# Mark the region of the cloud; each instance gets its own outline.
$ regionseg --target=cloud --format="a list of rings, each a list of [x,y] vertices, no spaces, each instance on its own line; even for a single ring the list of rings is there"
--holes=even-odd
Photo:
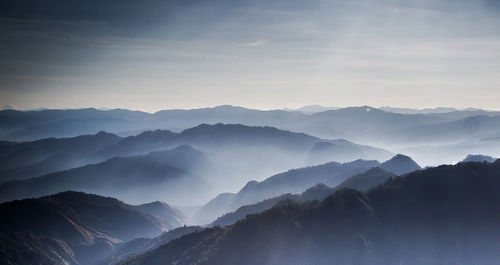
[[[466,98],[465,94],[477,95],[477,105],[483,105],[498,94],[500,60],[499,9],[490,7],[496,1],[488,0],[490,5],[464,0],[382,0],[372,1],[312,0],[241,1],[171,0],[118,0],[82,2],[78,0],[54,0],[49,4],[34,0],[18,0],[0,4],[0,105],[14,103],[23,108],[84,106],[88,104],[137,108],[163,108],[165,103],[177,107],[216,105],[229,102],[240,105],[281,106],[284,100],[294,100],[298,106],[303,102],[345,105],[363,100],[372,105],[395,105],[388,99],[398,102],[422,99],[433,98],[435,94],[407,96],[415,91],[435,89],[451,101],[453,96]],[[377,91],[376,95],[391,95],[379,102],[365,91]],[[290,94],[289,98],[283,99],[283,90]],[[123,105],[126,100],[132,102],[130,106]],[[140,101],[136,94],[144,95]],[[492,100],[489,105],[499,105]],[[261,103],[264,95],[267,103]]]
[[[266,45],[272,41],[272,39],[261,39],[263,40],[259,40],[247,43],[245,45],[249,47],[257,47]]]

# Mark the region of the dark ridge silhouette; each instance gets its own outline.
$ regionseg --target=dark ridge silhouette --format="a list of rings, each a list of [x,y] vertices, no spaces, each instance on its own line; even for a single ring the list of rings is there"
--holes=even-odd
[[[453,264],[460,265],[477,264],[490,265],[497,264],[500,254],[500,247],[497,243],[500,233],[500,195],[497,191],[500,186],[500,159],[493,163],[463,163],[412,172],[400,177],[394,177],[365,193],[350,189],[340,189],[322,201],[299,203],[289,200],[282,201],[272,208],[262,213],[249,216],[233,225],[222,228],[216,227],[186,235],[147,253],[129,259],[119,264],[149,265],[164,264],[245,264],[332,264],[368,264],[372,265],[399,264],[421,265],[434,264]]]
[[[148,251],[154,250],[162,245],[166,244],[173,240],[181,237],[185,235],[203,230],[203,228],[198,226],[184,226],[165,232],[159,236],[154,238],[137,238],[123,244],[114,249],[113,253],[108,257],[104,259],[104,261],[100,262],[100,265],[114,264],[121,260],[123,260],[128,257],[144,253]]]
[[[346,179],[353,175],[361,173],[372,167],[380,165],[378,161],[374,161],[357,160],[352,162],[342,164],[336,162],[332,162],[316,166],[302,168],[290,170],[270,177],[260,182],[254,181],[248,182],[237,194],[220,197],[217,197],[215,201],[210,201],[198,211],[195,221],[201,223],[208,221],[213,221],[222,214],[233,211],[244,205],[253,204],[260,201],[278,196],[287,193],[298,193],[302,192],[308,188],[319,183],[324,183],[331,186],[336,186]],[[215,206],[217,206],[217,210],[214,210]]]
[[[306,150],[312,145],[321,139],[301,133],[295,133],[278,129],[273,127],[255,127],[238,124],[225,124],[219,123],[214,125],[204,124],[182,131],[178,136],[176,141],[184,141],[188,143],[213,146],[228,145],[235,143],[246,146],[252,143],[271,145],[292,151],[302,151]]]
[[[182,146],[167,151],[155,152],[146,155],[118,158],[113,158],[101,163],[49,174],[41,177],[20,181],[7,182],[0,185],[0,201],[5,201],[30,197],[42,196],[66,190],[74,190],[83,191],[106,195],[124,194],[128,191],[147,189],[153,192],[152,188],[163,189],[165,197],[179,201],[181,197],[187,200],[191,195],[184,193],[179,193],[179,189],[195,191],[200,194],[204,193],[210,186],[202,179],[193,175],[181,167],[196,166],[197,162],[203,163],[203,155],[194,149],[186,146]],[[146,190],[141,190],[145,192],[139,196],[148,199]]]
[[[377,161],[356,160],[352,162],[340,164],[341,163],[332,162],[322,165],[295,169],[279,174],[270,177],[260,182],[250,182],[240,190],[235,198],[235,204],[239,206],[286,193],[299,193],[312,186],[319,183],[323,183],[329,186],[336,186],[346,179],[353,175],[361,173],[372,167],[380,165]]]
[[[491,163],[495,161],[495,158],[491,157],[492,156],[478,155],[474,155],[470,154],[460,162],[486,162]]]
[[[233,224],[251,214],[259,213],[271,208],[279,202],[286,199],[304,202],[307,201],[322,200],[342,188],[349,188],[364,191],[376,186],[384,182],[388,179],[397,176],[392,173],[386,171],[378,167],[374,167],[361,174],[351,176],[336,187],[330,187],[322,183],[316,185],[299,194],[286,194],[279,196],[254,204],[242,206],[233,212],[225,214],[214,221],[208,226],[224,226]]]
[[[248,215],[260,213],[271,208],[281,201],[286,199],[299,200],[301,196],[287,193],[289,194],[283,194],[283,195],[264,200],[260,202],[253,204],[242,206],[235,211],[224,214],[208,225],[208,227],[232,225],[238,221],[243,219]]]
[[[134,207],[112,198],[105,197],[77,192],[65,192],[36,199],[28,199],[0,204],[0,211],[3,215],[0,219],[0,259],[3,264],[95,264],[110,254],[116,246],[123,242],[142,236],[150,237],[157,236],[167,229],[168,224],[162,219],[133,210]]]
[[[375,167],[370,169],[364,173],[352,176],[344,181],[335,188],[349,188],[364,191],[376,186],[384,182],[388,179],[396,176],[396,175],[383,169],[379,167]]]
[[[351,181],[347,187],[363,190],[376,184],[381,183],[377,181],[387,179],[387,176],[398,175],[421,169],[410,157],[399,154],[389,160],[381,164],[376,161],[370,161],[358,160],[348,163],[341,164],[336,162],[332,162],[321,165],[290,170],[270,177],[260,182],[254,181],[249,182],[236,194],[227,194],[216,198],[200,208],[194,219],[198,224],[205,224],[226,213],[234,211],[240,207],[245,205],[249,205],[287,193],[294,194],[300,193],[308,188],[320,183],[333,187],[340,185],[345,181]],[[367,172],[357,177],[360,179],[351,179],[352,176],[362,173],[373,167],[380,167]]]

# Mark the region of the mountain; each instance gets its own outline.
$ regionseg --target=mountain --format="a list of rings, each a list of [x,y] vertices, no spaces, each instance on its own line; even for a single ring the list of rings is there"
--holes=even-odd
[[[319,105],[308,105],[295,109],[288,109],[286,108],[283,110],[288,111],[296,111],[301,112],[307,114],[311,114],[325,111],[339,109],[335,107],[326,107]]]
[[[403,108],[385,107],[381,107],[377,109],[389,112],[404,114],[424,114],[445,113],[455,112],[459,111],[459,110],[455,108],[444,107],[430,108],[419,109]]]
[[[176,203],[191,203],[198,202],[209,195],[210,185],[205,181],[189,172],[190,167],[196,167],[197,162],[203,163],[202,155],[191,147],[181,146],[174,149],[137,156],[112,158],[104,162],[49,174],[44,176],[21,181],[12,181],[0,184],[0,201],[5,201],[30,197],[41,196],[67,190],[76,190],[123,198],[133,202],[141,202],[162,199]],[[194,191],[194,194],[187,194],[186,190]]]
[[[300,196],[288,193],[279,196],[264,200],[260,202],[243,206],[232,212],[227,213],[219,217],[214,221],[207,226],[209,227],[220,226],[224,226],[231,225],[243,219],[249,215],[260,213],[273,207],[281,201],[289,199],[293,199],[298,200]]]
[[[325,140],[302,133],[296,133],[271,127],[248,126],[239,124],[219,124],[214,125],[202,124],[175,134],[165,131],[157,131],[153,133],[146,133],[133,137],[126,138],[108,149],[150,151],[174,147],[180,145],[189,145],[206,153],[217,168],[207,169],[200,173],[217,183],[221,190],[231,190],[242,185],[255,176],[268,176],[287,169],[305,166],[311,164],[317,164],[339,158],[342,163],[350,158],[375,159],[387,159],[393,155],[388,151],[368,146],[358,145],[345,140]],[[314,148],[319,143],[327,143],[334,148],[320,149]],[[117,153],[132,154],[125,151],[115,152]],[[119,147],[126,145],[126,148]],[[131,142],[140,144],[130,144]]]
[[[193,217],[194,222],[198,224],[207,224],[211,222],[216,218],[223,215],[223,214],[227,213],[231,206],[231,204],[236,196],[236,193],[221,193],[198,209]]]
[[[367,106],[360,107],[352,107],[326,111],[317,113],[310,115],[309,123],[330,125],[335,130],[341,132],[344,137],[348,136],[350,140],[362,140],[366,141],[379,140],[388,140],[386,134],[390,132],[418,125],[431,124],[443,122],[443,119],[435,116],[422,114],[403,114],[387,112]],[[318,131],[314,133],[310,132],[314,135],[331,138],[331,135]]]
[[[95,156],[102,160],[116,156],[126,156],[142,154],[153,151],[166,149],[181,145],[188,145],[208,153],[214,165],[218,165],[218,171],[214,168],[204,170],[199,173],[207,176],[221,178],[216,182],[225,183],[226,190],[243,184],[252,176],[266,176],[290,168],[322,163],[329,161],[349,161],[349,159],[385,159],[393,155],[385,150],[368,146],[355,144],[345,140],[326,140],[301,133],[296,133],[271,127],[248,126],[239,124],[223,124],[219,123],[213,125],[203,124],[175,133],[163,130],[147,131],[135,136],[127,137],[120,141],[97,152]]]
[[[388,154],[386,151],[368,146],[358,145],[345,140],[325,140],[302,133],[296,133],[271,127],[250,126],[239,124],[225,124],[219,123],[214,125],[206,124],[202,124],[185,130],[180,133],[175,133],[164,130],[146,131],[138,135],[127,137],[115,144],[100,150],[98,154],[105,157],[123,156],[139,154],[183,144],[194,146],[198,148],[214,150],[215,149],[233,149],[237,147],[248,147],[249,143],[261,146],[271,147],[289,151],[300,152],[309,152],[308,155],[325,156],[330,158],[348,156],[352,157],[379,156],[383,156]]]
[[[100,157],[109,158],[117,156],[127,156],[140,154],[147,153],[152,151],[161,149],[160,147],[167,145],[168,142],[177,134],[167,130],[156,130],[154,131],[146,131],[134,136],[129,136],[114,144],[103,148],[97,152],[97,156]]]
[[[77,192],[66,192],[36,199],[28,199],[0,204],[2,215],[0,219],[0,259],[3,264],[95,264],[110,254],[117,245],[140,236],[157,236],[167,229],[164,220],[132,210],[131,206],[115,199]]]
[[[209,227],[231,225],[244,218],[248,215],[262,212],[271,208],[279,202],[283,200],[292,200],[304,202],[307,201],[322,200],[332,194],[336,191],[343,188],[349,188],[364,191],[383,183],[392,177],[397,176],[392,173],[386,171],[378,167],[374,167],[363,173],[352,176],[347,179],[337,186],[333,187],[330,187],[322,183],[316,185],[299,194],[291,194],[289,193],[261,201],[257,203],[243,206],[232,212],[223,215],[210,224]]]
[[[252,205],[258,202],[288,193],[293,194],[298,194],[315,185],[322,183],[330,187],[335,187],[340,186],[363,190],[380,183],[384,180],[391,176],[405,174],[422,168],[409,157],[399,154],[381,164],[377,161],[372,161],[358,160],[347,163],[342,163],[332,162],[316,166],[294,169],[278,174],[272,176],[260,182],[254,181],[249,182],[236,194],[225,194],[217,197],[210,201],[199,209],[194,219],[197,224],[204,224],[215,219],[225,213],[232,212],[245,205]],[[321,199],[325,197],[317,197],[316,199]],[[329,189],[326,193],[332,193]],[[305,193],[304,197],[309,196]]]
[[[449,121],[458,120],[464,119],[468,117],[479,116],[498,116],[500,115],[500,111],[491,111],[478,109],[468,108],[469,109],[453,111],[448,112],[434,113],[432,115]]]
[[[83,109],[75,110],[56,110],[24,111],[6,110],[0,111],[0,139],[15,141],[29,141],[49,137],[72,137],[84,134],[94,134],[102,130],[121,135],[127,136],[153,128],[178,132],[201,124],[236,123],[252,126],[269,126],[296,132],[302,132],[322,138],[331,139],[341,138],[371,144],[375,143],[392,144],[396,135],[398,140],[416,137],[411,128],[449,122],[453,122],[475,116],[499,116],[500,112],[495,112],[479,110],[463,110],[445,109],[425,110],[418,113],[397,113],[398,111],[383,108],[379,109],[367,106],[353,107],[326,110],[314,106],[306,109],[307,114],[297,111],[274,110],[266,111],[251,109],[227,105],[210,108],[205,108],[186,110],[175,109],[159,111],[153,114],[142,112],[116,109],[112,110]],[[440,135],[431,135],[419,141],[436,141],[440,139]],[[314,110],[309,113],[308,109]]]
[[[250,125],[267,125],[274,126],[284,123],[291,123],[305,115],[299,112],[290,112],[278,110],[268,111],[256,110],[230,106],[219,106],[212,108],[205,108],[189,110],[163,110],[152,114],[144,112],[119,109],[105,110],[90,109],[58,110],[24,111],[6,110],[0,111],[0,131],[3,135],[2,140],[31,140],[49,137],[70,137],[79,135],[97,133],[96,129],[117,133],[146,130],[152,128],[173,130],[180,131],[204,123],[242,123]]]
[[[500,247],[497,243],[500,235],[500,195],[497,191],[500,186],[500,159],[493,163],[463,163],[451,166],[443,166],[413,172],[400,177],[395,177],[367,192],[345,189],[339,190],[322,201],[299,203],[287,200],[262,213],[249,216],[233,225],[222,228],[216,227],[186,235],[147,253],[129,259],[119,264],[149,265],[164,264],[264,264],[332,264],[368,264],[372,265],[395,264],[423,265],[430,264],[455,264],[460,265],[475,264],[494,265],[500,257]]]
[[[86,134],[94,134],[100,131],[116,132],[133,130],[143,127],[143,123],[148,120],[151,114],[143,112],[118,109],[104,111],[91,108],[85,109],[53,110],[27,111],[5,110],[0,111],[0,132],[4,136],[1,138],[16,141],[30,141],[50,137],[73,137]]]
[[[443,164],[454,164],[461,161],[470,154],[480,154],[495,157],[500,153],[500,137],[496,135],[484,137],[480,136],[450,144],[445,143],[427,144],[419,144],[417,143],[413,146],[404,148],[400,148],[393,150],[396,152],[408,154],[416,161],[420,164],[424,164],[428,166],[437,166]]]
[[[87,160],[84,155],[61,154],[55,154],[45,159],[35,163],[23,166],[2,170],[0,172],[0,180],[5,181],[19,180],[23,180],[36,177],[63,170],[67,170],[73,168],[82,166],[87,164]]]
[[[173,240],[181,237],[185,235],[203,230],[203,228],[198,226],[184,226],[165,232],[159,236],[154,238],[145,238],[143,237],[134,239],[116,247],[113,251],[111,255],[104,259],[100,264],[103,265],[114,264],[129,257],[147,252],[155,249],[162,245],[166,244]]]
[[[13,143],[9,143],[6,148],[2,148],[0,159],[0,169],[4,170],[21,167],[40,162],[55,156],[56,155],[68,155],[79,156],[93,153],[105,147],[116,143],[122,139],[116,135],[100,131],[100,132],[94,135],[86,135],[70,138],[50,138],[29,142]]]
[[[159,155],[161,161],[168,160],[169,165],[187,170],[191,173],[207,180],[217,188],[216,192],[232,190],[236,187],[240,187],[250,179],[272,175],[283,170],[340,159],[362,158],[367,159],[384,159],[391,156],[391,152],[368,146],[360,145],[344,140],[326,140],[304,134],[281,130],[271,127],[260,127],[235,124],[203,124],[177,133],[164,130],[147,131],[135,136],[121,138],[115,135],[103,132],[93,135],[70,138],[51,138],[30,142],[15,143],[7,142],[0,143],[0,154],[5,153],[0,158],[0,170],[4,164],[4,169],[0,171],[0,181],[26,180],[39,177],[44,179],[81,173],[83,168],[89,169],[98,165],[92,172],[84,174],[103,175],[98,172],[103,164],[111,166],[110,158],[121,157],[114,163],[124,163],[128,156],[136,157],[131,159],[135,161],[149,152],[170,149],[169,156],[164,152]],[[107,193],[83,183],[72,185],[77,177],[71,177],[61,183],[54,183],[50,186],[60,186],[45,193],[34,192],[35,197],[69,189],[73,189],[113,196],[126,200],[130,199],[117,193],[115,187],[109,187],[113,192]],[[186,144],[204,152],[204,158],[199,160],[200,154],[188,150],[180,151]],[[8,184],[15,190],[7,192],[16,193],[15,189],[21,189],[19,185]],[[141,160],[155,160],[152,153]],[[162,198],[148,197],[147,201],[157,200]],[[5,199],[25,197],[11,197],[4,195]],[[42,184],[33,179],[37,186]],[[173,198],[169,196],[167,200],[171,202]],[[134,198],[132,202],[141,202]],[[27,190],[33,185],[29,184]],[[135,176],[140,173],[135,171]],[[146,170],[147,166],[141,167]]]
[[[182,212],[175,208],[163,202],[158,201],[154,201],[154,202],[142,204],[141,205],[133,206],[132,209],[139,212],[152,216],[154,216],[166,221],[168,230],[183,226],[187,223],[186,218]]]
[[[393,154],[381,149],[365,145],[355,144],[346,140],[339,139],[337,140],[325,140],[316,142],[311,148],[307,158],[308,164],[313,164],[324,163],[332,161],[346,162],[358,159],[373,159],[384,160],[390,158]]]
[[[454,143],[477,137],[483,137],[500,133],[500,116],[495,116],[479,115],[477,116],[471,116],[463,119],[432,124],[414,126],[395,131],[390,134],[394,141],[414,143]]]
[[[294,123],[303,119],[308,116],[299,112],[291,112],[280,110],[270,110],[266,111],[246,108],[228,105],[222,105],[211,108],[205,108],[186,110],[164,110],[156,112],[153,116],[155,121],[160,122],[167,122],[171,123],[171,126],[178,128],[189,128],[204,123],[212,124],[219,123],[237,123],[255,126],[269,126],[285,128],[279,125]]]
[[[378,185],[393,177],[397,177],[394,173],[386,171],[380,167],[374,167],[365,172],[361,174],[355,175],[347,179],[337,186],[335,189],[344,188],[357,189],[355,190],[365,191]],[[304,193],[302,197],[307,197]],[[320,198],[315,199],[323,199],[324,197]],[[308,191],[304,192],[307,194]]]
[[[286,193],[299,193],[310,187],[319,183],[323,183],[329,186],[336,186],[346,179],[353,175],[361,173],[380,164],[376,161],[357,160],[349,163],[342,163],[332,162],[322,165],[309,167],[290,170],[270,177],[261,182],[250,182],[238,192],[231,206],[240,206],[251,203],[257,202],[264,199],[269,198]]]
[[[27,128],[13,132],[3,137],[8,140],[15,141],[29,141],[53,137],[62,138],[74,137],[78,135],[89,134],[95,134],[100,131],[116,132],[115,133],[130,129],[128,122],[121,119],[109,118],[98,118],[94,119],[76,119],[64,120],[48,124],[43,124],[35,126],[31,126]]]
[[[486,162],[491,163],[495,161],[495,158],[491,157],[492,156],[478,155],[474,155],[470,154],[460,162]]]
[[[214,125],[204,124],[182,131],[174,141],[177,143],[189,143],[195,145],[225,147],[235,145],[249,146],[248,144],[270,145],[276,147],[282,148],[289,151],[304,151],[321,139],[301,133],[296,133],[271,127],[248,126],[239,124],[225,124],[219,123]]]
[[[401,154],[397,154],[397,155],[381,164],[380,167],[381,168],[397,175],[405,174],[416,170],[420,170],[421,168],[414,160],[407,156]]]
[[[379,162],[375,161],[356,160],[348,163],[342,163],[332,162],[316,166],[294,169],[278,174],[272,176],[260,182],[254,181],[249,182],[236,194],[227,194],[219,196],[202,206],[195,216],[195,222],[201,224],[211,221],[225,213],[233,211],[242,206],[256,203],[260,201],[288,193],[300,193],[308,188],[320,183],[324,183],[330,186],[336,186],[351,176],[362,173],[371,168],[379,165]]]

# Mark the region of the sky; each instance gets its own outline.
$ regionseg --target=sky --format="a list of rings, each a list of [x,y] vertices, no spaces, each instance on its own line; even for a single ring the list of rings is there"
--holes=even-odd
[[[148,111],[176,108],[195,108],[229,104],[262,109],[293,108],[313,104],[342,107],[364,105],[421,108],[443,106],[463,108],[470,107],[500,110],[500,0],[310,0],[142,0],[17,0],[0,2],[0,106],[19,109],[100,107],[134,109]]]

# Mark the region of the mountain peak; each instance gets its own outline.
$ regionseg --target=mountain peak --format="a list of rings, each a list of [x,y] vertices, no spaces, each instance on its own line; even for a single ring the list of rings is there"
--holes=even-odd
[[[413,159],[408,156],[402,154],[398,154],[394,156],[394,157],[380,165],[381,168],[395,174],[400,175],[408,173],[416,170],[420,170],[421,168]]]
[[[400,161],[407,160],[413,160],[410,157],[399,153],[397,154],[392,158],[389,160],[402,160]]]
[[[104,131],[100,131],[94,135],[97,137],[105,137],[116,138],[120,138],[120,137],[112,133],[111,133]]]
[[[494,158],[490,156],[482,155],[478,154],[472,155],[474,154],[470,154],[460,162],[486,162],[491,163],[495,161],[495,158]]]
[[[137,137],[154,136],[170,136],[175,135],[175,133],[171,131],[167,130],[162,130],[158,129],[156,130],[148,130],[143,132],[138,135],[137,136]]]

